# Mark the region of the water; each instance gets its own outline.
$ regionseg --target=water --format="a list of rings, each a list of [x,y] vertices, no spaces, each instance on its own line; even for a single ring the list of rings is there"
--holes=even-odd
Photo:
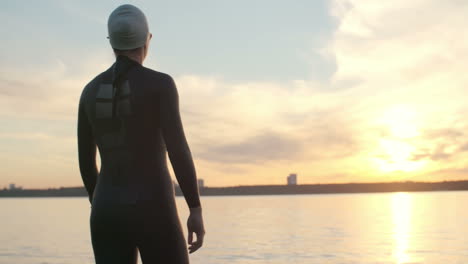
[[[317,263],[468,263],[468,209],[468,192],[427,192],[419,193],[345,194],[321,195],[259,196],[230,196],[202,197],[206,231],[205,246],[190,256],[192,263],[214,264],[225,263],[267,263],[271,264],[298,263],[310,264]],[[0,263],[32,264],[43,263],[71,264],[93,263],[89,229],[90,203],[84,198],[0,198]],[[180,218],[187,238],[186,222],[188,211],[182,197],[177,197]]]

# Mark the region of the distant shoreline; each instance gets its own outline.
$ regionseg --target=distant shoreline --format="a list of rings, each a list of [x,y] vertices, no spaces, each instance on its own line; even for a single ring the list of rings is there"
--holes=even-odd
[[[199,189],[201,196],[245,195],[273,195],[308,194],[328,194],[351,193],[373,193],[396,192],[412,192],[435,191],[459,191],[468,190],[468,179],[461,181],[425,182],[414,182],[410,181],[400,182],[376,183],[348,183],[326,184],[279,185],[254,185],[223,187],[203,187]],[[82,187],[62,187],[60,188],[38,189],[13,189],[15,190],[6,189],[0,190],[0,198],[5,197],[87,197],[86,190]],[[174,189],[177,196],[181,196],[182,192],[176,185]]]

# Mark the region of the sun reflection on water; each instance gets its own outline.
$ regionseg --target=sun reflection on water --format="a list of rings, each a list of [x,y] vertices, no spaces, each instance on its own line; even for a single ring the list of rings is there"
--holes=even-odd
[[[398,264],[406,263],[410,261],[410,257],[407,252],[409,245],[409,237],[411,225],[411,196],[407,193],[395,193],[392,197],[392,204],[393,226],[393,231],[394,245],[393,256],[395,260]]]

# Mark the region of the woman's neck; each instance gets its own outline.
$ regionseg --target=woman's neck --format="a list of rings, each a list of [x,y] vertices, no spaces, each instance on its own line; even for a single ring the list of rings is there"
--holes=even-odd
[[[124,56],[129,58],[130,59],[139,63],[139,64],[143,64],[143,60],[144,60],[142,55],[140,54],[124,54],[126,55],[121,55],[119,56]]]

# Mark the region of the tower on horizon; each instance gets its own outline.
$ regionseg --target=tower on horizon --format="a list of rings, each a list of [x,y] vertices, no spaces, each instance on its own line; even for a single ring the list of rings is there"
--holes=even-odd
[[[297,185],[297,175],[296,173],[292,173],[288,176],[287,177],[287,185]]]
[[[204,180],[200,178],[196,181],[199,181],[197,183],[199,188],[202,189],[200,188],[204,188]]]
[[[22,190],[22,187],[20,186],[16,186],[16,184],[14,183],[10,183],[9,186],[9,190]]]

